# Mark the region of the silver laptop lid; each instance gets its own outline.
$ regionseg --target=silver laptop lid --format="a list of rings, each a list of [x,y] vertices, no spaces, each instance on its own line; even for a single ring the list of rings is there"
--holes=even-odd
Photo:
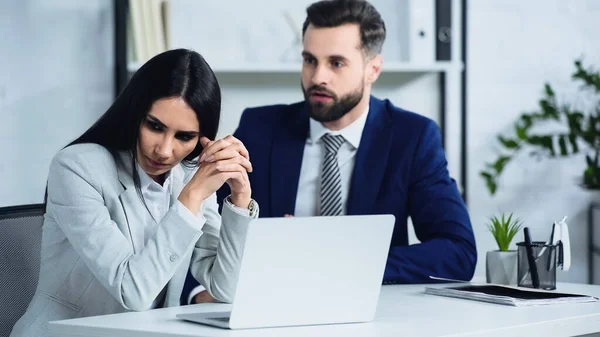
[[[359,322],[372,321],[376,309],[395,220],[394,215],[369,215],[363,216],[273,218],[256,219],[250,223],[244,250],[241,268],[229,326],[235,328],[301,325]]]

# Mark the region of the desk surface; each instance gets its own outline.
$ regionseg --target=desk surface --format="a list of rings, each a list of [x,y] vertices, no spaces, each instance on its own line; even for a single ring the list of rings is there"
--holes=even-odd
[[[241,337],[268,336],[362,336],[496,336],[500,337],[513,336],[572,336],[600,332],[600,302],[573,304],[560,304],[532,307],[514,307],[460,299],[449,298],[424,294],[424,285],[391,285],[382,287],[379,305],[375,320],[368,323],[240,330],[234,331],[206,326],[176,319],[175,314],[205,311],[227,311],[230,306],[226,304],[204,304],[84,318],[54,322],[50,324],[50,337],[98,337],[102,336],[125,337],[143,337],[166,336],[173,337],[196,336],[237,336]],[[600,297],[600,286],[562,283],[557,286],[557,291],[579,293]]]

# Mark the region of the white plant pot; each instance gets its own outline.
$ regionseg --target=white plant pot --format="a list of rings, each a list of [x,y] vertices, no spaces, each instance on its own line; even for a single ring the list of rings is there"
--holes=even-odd
[[[507,285],[517,285],[517,250],[513,251],[488,251],[486,255],[486,279],[488,283],[491,283]]]

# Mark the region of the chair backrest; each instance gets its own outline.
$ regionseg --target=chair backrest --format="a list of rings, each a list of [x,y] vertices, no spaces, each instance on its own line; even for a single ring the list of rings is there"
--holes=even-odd
[[[8,336],[17,320],[23,315],[35,291],[39,276],[41,241],[44,209],[44,205],[26,205],[0,208],[0,337]]]

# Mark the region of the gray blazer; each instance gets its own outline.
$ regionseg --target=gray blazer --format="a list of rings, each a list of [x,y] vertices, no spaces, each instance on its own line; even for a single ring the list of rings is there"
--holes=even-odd
[[[132,176],[131,155],[122,152],[116,160],[104,147],[94,144],[81,144],[69,147],[59,152],[51,162],[48,181],[48,202],[43,227],[40,274],[36,292],[26,312],[14,327],[10,337],[33,337],[46,336],[48,321],[147,309],[166,285],[167,289],[163,306],[178,306],[188,267],[199,282],[217,299],[224,302],[231,302],[234,295],[246,231],[251,218],[240,214],[226,204],[220,217],[215,194],[204,202],[200,213],[196,217],[176,199],[194,172],[186,172],[180,165],[173,169],[173,193],[171,197],[171,207],[158,225],[156,235],[144,246],[144,228],[140,215],[147,211],[135,188]]]

